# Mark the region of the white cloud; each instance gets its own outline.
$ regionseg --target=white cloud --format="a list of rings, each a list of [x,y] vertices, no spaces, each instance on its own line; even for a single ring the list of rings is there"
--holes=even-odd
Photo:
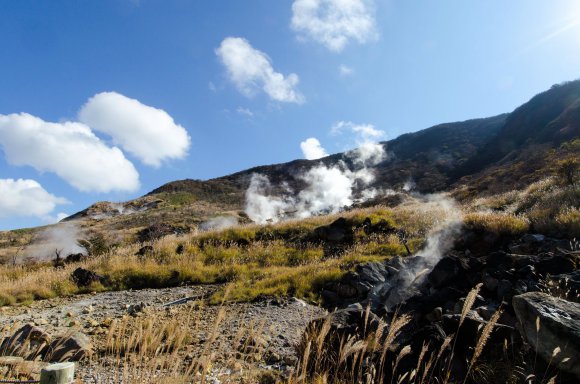
[[[45,218],[54,210],[56,206],[69,203],[66,199],[52,195],[45,190],[37,181],[29,179],[0,179],[0,218],[13,217],[25,217],[29,216]]]
[[[86,125],[74,122],[51,123],[26,113],[0,115],[0,144],[9,163],[15,165],[29,165],[42,172],[53,172],[79,190],[84,191],[109,192],[113,190],[128,191],[136,191],[139,187],[139,175],[131,162],[127,160],[119,148],[106,146]]]
[[[353,69],[345,65],[342,65],[342,63],[339,67],[339,74],[344,77],[352,75],[354,71]]]
[[[238,90],[247,97],[251,97],[261,88],[271,99],[282,102],[300,103],[304,103],[304,97],[296,88],[299,81],[299,77],[293,73],[286,76],[274,70],[270,58],[264,53],[252,47],[246,39],[235,37],[228,37],[223,40],[220,46],[215,52],[225,67],[230,80],[234,83]]]
[[[241,107],[238,107],[236,111],[240,114],[250,118],[254,116],[254,114],[250,109]]]
[[[300,146],[304,156],[308,160],[315,160],[324,157],[328,155],[325,149],[321,145],[318,139],[311,137],[300,143]]]
[[[330,51],[340,52],[350,40],[355,40],[361,44],[377,37],[376,29],[374,0],[294,0],[292,7],[292,13],[291,28],[298,33],[300,37],[307,37],[326,46]]]
[[[115,143],[147,165],[159,168],[164,160],[184,158],[190,145],[190,138],[183,127],[175,123],[172,117],[163,110],[145,105],[136,100],[114,92],[104,92],[93,96],[81,109],[79,113],[79,120],[97,131],[110,135]]]
[[[342,134],[346,130],[350,131],[358,136],[357,142],[375,140],[379,139],[385,136],[385,132],[381,130],[376,129],[373,124],[356,124],[352,122],[348,121],[339,121],[332,126],[330,131],[331,135],[338,135]]]

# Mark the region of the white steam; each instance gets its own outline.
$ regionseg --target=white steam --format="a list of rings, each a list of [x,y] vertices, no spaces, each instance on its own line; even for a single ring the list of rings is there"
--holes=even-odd
[[[35,235],[32,243],[26,247],[25,254],[25,258],[36,260],[38,261],[54,259],[56,255],[55,251],[58,251],[61,257],[64,258],[70,254],[82,253],[86,253],[86,250],[77,244],[77,240],[82,239],[82,234],[80,228],[74,223],[60,223],[50,227]]]
[[[238,225],[238,219],[234,217],[230,216],[219,216],[206,221],[200,224],[199,229],[203,231],[217,230],[221,230],[229,228]]]
[[[339,161],[336,165],[328,166],[321,163],[297,177],[304,182],[306,187],[296,194],[285,186],[286,193],[279,195],[274,194],[272,186],[266,176],[258,174],[253,175],[248,189],[246,193],[246,214],[255,222],[262,224],[290,218],[304,218],[321,214],[336,213],[352,205],[356,202],[361,202],[377,196],[378,191],[367,188],[375,179],[373,172],[369,168],[386,159],[386,152],[383,145],[371,141],[369,137],[364,136],[364,142],[360,143],[360,147],[347,153],[347,157],[353,165],[349,167],[345,161]]]
[[[391,309],[403,301],[413,296],[424,279],[433,268],[450,249],[452,249],[454,242],[461,230],[461,226],[463,219],[462,212],[453,199],[443,194],[435,194],[422,197],[426,200],[423,205],[425,214],[432,214],[436,215],[437,219],[435,224],[428,234],[424,247],[416,254],[411,263],[405,264],[399,271],[397,277],[394,281],[389,282],[393,289],[389,293],[384,302],[386,307]]]

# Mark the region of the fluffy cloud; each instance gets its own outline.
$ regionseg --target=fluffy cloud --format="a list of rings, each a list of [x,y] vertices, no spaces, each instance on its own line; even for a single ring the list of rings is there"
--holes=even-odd
[[[300,143],[300,146],[304,156],[308,160],[315,160],[324,157],[328,155],[324,148],[321,145],[318,139],[311,137]]]
[[[22,217],[31,216],[44,218],[48,218],[50,213],[54,210],[56,206],[69,203],[66,199],[54,196],[46,191],[39,183],[34,180],[26,179],[0,179],[0,218],[13,217]]]
[[[240,92],[248,97],[252,96],[261,88],[271,99],[282,102],[298,103],[299,104],[304,102],[304,96],[296,89],[299,79],[297,75],[293,73],[286,76],[274,70],[270,59],[266,54],[252,47],[246,39],[235,37],[228,37],[223,40],[220,46],[215,52],[225,67],[229,78],[235,85]]]
[[[350,40],[357,40],[360,44],[377,37],[375,21],[374,0],[295,0],[292,6],[292,14],[291,27],[302,37],[307,37],[326,46],[331,51],[340,52]]]
[[[104,92],[93,96],[82,108],[79,113],[79,120],[97,131],[110,135],[115,143],[147,165],[155,167],[159,167],[164,160],[184,158],[190,145],[190,138],[183,127],[175,123],[172,117],[163,110],[147,106],[136,100],[114,92]]]
[[[8,162],[14,165],[29,165],[42,172],[53,172],[76,188],[83,191],[109,192],[114,190],[125,191],[136,191],[139,187],[139,175],[131,162],[127,160],[119,148],[106,146],[85,124],[73,122],[54,123],[46,122],[39,118],[26,113],[0,115],[0,144]]]

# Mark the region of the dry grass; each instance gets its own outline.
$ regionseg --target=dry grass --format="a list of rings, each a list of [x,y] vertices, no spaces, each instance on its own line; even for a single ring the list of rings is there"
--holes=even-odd
[[[466,227],[476,231],[493,233],[502,236],[514,236],[522,234],[529,230],[529,221],[524,217],[519,217],[515,215],[507,213],[483,212],[477,212],[475,213],[470,213],[465,216],[465,223]]]
[[[513,224],[504,223],[503,227],[507,224],[516,230],[514,218],[523,220],[528,223],[530,230],[549,235],[564,236],[569,238],[580,237],[580,183],[570,184],[563,184],[558,178],[550,177],[534,183],[522,190],[508,192],[483,198],[478,198],[471,202],[469,208],[475,215],[479,215],[483,212],[494,217],[499,218],[504,222],[509,219]],[[517,227],[522,227],[524,223],[520,223]]]
[[[413,214],[408,206],[399,211],[394,211],[381,207],[362,210],[354,210],[340,215],[351,221],[355,228],[355,244],[344,246],[340,258],[325,254],[323,245],[304,242],[316,227],[327,224],[337,219],[338,215],[290,221],[270,226],[244,225],[220,231],[194,233],[183,236],[167,236],[152,243],[154,251],[146,256],[136,256],[140,244],[131,244],[114,248],[108,253],[79,264],[68,265],[61,269],[54,269],[50,263],[43,263],[20,265],[0,265],[0,305],[9,305],[58,296],[63,296],[90,291],[156,288],[187,284],[232,283],[234,288],[229,299],[238,301],[251,300],[260,295],[296,296],[315,301],[320,301],[319,293],[325,282],[338,280],[347,271],[360,263],[385,259],[393,256],[406,254],[406,250],[399,237],[392,234],[379,234],[367,235],[359,227],[367,216],[375,223],[384,220],[391,224],[411,228],[406,240],[412,251],[418,249],[423,241],[419,234],[425,233],[434,222],[436,215]],[[79,288],[70,280],[71,272],[79,266],[96,272],[105,278],[102,284],[95,284],[89,287]],[[219,301],[222,296],[219,292],[212,300]]]

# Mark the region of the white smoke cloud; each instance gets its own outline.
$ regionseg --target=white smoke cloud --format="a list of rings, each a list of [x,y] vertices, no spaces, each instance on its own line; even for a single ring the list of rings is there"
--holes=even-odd
[[[79,120],[97,131],[110,135],[115,143],[147,165],[159,168],[163,160],[184,158],[190,145],[190,138],[185,129],[174,122],[173,118],[163,110],[145,105],[138,101],[115,92],[105,92],[94,95],[79,111]]]
[[[413,296],[428,274],[447,252],[452,249],[455,239],[460,235],[463,218],[462,212],[453,199],[443,194],[433,194],[424,196],[418,195],[414,197],[424,200],[421,206],[425,214],[430,214],[437,218],[435,224],[429,232],[424,246],[416,255],[417,257],[412,264],[406,266],[399,271],[396,281],[391,282],[394,286],[384,301],[386,307],[391,309],[405,300]]]
[[[327,156],[328,154],[325,149],[321,145],[318,139],[311,137],[300,143],[300,146],[304,156],[308,160],[315,160]]]
[[[298,217],[308,217],[314,214],[323,213],[335,213],[344,208],[353,204],[353,187],[357,176],[348,170],[344,170],[337,167],[328,167],[321,165],[311,169],[300,177],[307,183],[307,187],[299,193],[298,197],[299,201],[298,206]]]
[[[64,258],[70,254],[82,253],[86,253],[86,250],[78,245],[77,241],[83,237],[80,227],[74,223],[59,223],[46,229],[34,236],[32,243],[25,250],[25,257],[37,260],[45,260],[54,259],[56,256],[55,250],[59,252],[61,257]]]
[[[330,133],[335,136],[341,135],[347,131],[351,133],[355,136],[355,140],[357,148],[348,152],[352,159],[360,165],[364,167],[377,164],[387,159],[387,154],[383,145],[375,141],[385,137],[385,132],[377,129],[371,124],[358,124],[348,121],[339,121],[332,126]]]
[[[53,172],[79,190],[84,191],[109,192],[113,190],[126,191],[136,191],[139,187],[139,176],[133,164],[127,159],[119,148],[107,146],[93,133],[89,127],[81,123],[72,122],[54,123],[46,122],[39,118],[26,113],[0,115],[0,144],[8,162],[14,165],[29,165],[41,172]]]
[[[258,223],[276,222],[288,218],[304,218],[314,215],[332,213],[336,213],[352,205],[356,202],[360,202],[376,197],[380,192],[372,188],[367,188],[375,179],[373,171],[369,168],[386,159],[386,152],[383,145],[366,140],[360,147],[345,154],[352,162],[351,168],[343,161],[339,161],[336,165],[330,166],[319,164],[297,177],[305,182],[306,187],[296,194],[291,191],[281,196],[272,195],[272,187],[267,177],[263,175],[254,174],[246,194],[246,212],[251,219]]]
[[[207,220],[200,224],[200,229],[204,231],[217,230],[221,230],[229,228],[238,225],[238,220],[236,217],[228,216],[220,216]]]
[[[271,194],[272,187],[269,180],[266,176],[259,174],[253,174],[251,180],[250,184],[246,192],[246,206],[245,211],[249,218],[255,222],[261,224],[265,224],[269,222],[278,222],[282,217],[286,216],[286,212],[292,209],[294,203],[291,197],[285,196],[279,197]]]
[[[29,179],[0,179],[0,218],[17,217],[38,217],[49,221],[53,221],[49,215],[58,205],[69,204],[67,199],[53,195],[46,191],[37,181]]]
[[[229,78],[241,93],[248,97],[253,96],[260,88],[273,100],[300,104],[304,102],[304,97],[296,88],[299,78],[296,74],[292,73],[287,76],[275,71],[272,65],[271,59],[264,53],[252,47],[249,42],[245,39],[237,37],[228,37],[222,41],[220,47],[215,50],[216,54],[226,68]]]
[[[377,37],[374,0],[294,0],[292,7],[292,15],[291,26],[293,30],[297,32],[300,38],[308,38],[322,44],[331,51],[338,52],[342,51],[349,41],[354,40],[360,43],[364,43]]]

